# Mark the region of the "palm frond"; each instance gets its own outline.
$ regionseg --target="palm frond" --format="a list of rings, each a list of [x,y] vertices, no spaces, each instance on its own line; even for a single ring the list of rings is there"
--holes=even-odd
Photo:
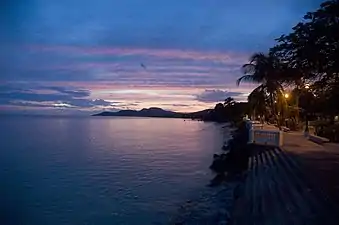
[[[237,79],[236,83],[238,87],[239,86],[241,82],[253,82],[255,81],[253,76],[251,75],[245,75],[243,76],[238,79]]]
[[[244,74],[253,74],[256,70],[256,65],[255,65],[251,63],[247,63],[249,64],[245,64],[242,66],[242,70]]]
[[[264,53],[260,52],[258,53],[253,54],[250,58],[250,62],[252,63],[256,62],[265,61],[267,57]]]
[[[260,85],[252,91],[248,97],[248,101],[250,108],[253,112],[255,112],[260,115],[264,115],[267,110],[266,109],[267,96],[266,94],[265,87],[264,85]]]

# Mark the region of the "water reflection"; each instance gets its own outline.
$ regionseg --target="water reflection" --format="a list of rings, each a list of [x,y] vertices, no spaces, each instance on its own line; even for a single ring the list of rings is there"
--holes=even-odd
[[[11,189],[6,189],[8,195],[15,196],[18,189],[26,203],[19,205],[24,212],[25,224],[82,224],[91,221],[99,221],[103,224],[140,224],[141,219],[147,224],[167,221],[169,216],[175,212],[179,204],[199,194],[205,187],[211,177],[208,168],[213,153],[220,150],[222,134],[216,125],[178,119],[122,118],[85,118],[81,119],[69,118],[44,119],[36,118],[26,119],[0,119],[1,130],[0,141],[3,145],[1,154],[0,165],[8,170],[0,175],[14,178],[7,181],[6,186],[10,185]]]

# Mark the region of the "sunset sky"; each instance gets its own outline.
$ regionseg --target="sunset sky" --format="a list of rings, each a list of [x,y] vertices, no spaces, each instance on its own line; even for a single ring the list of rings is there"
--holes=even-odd
[[[154,106],[176,111],[189,112],[213,107],[216,103],[230,96],[240,101],[246,100],[248,93],[255,87],[249,83],[237,87],[235,81],[241,74],[240,68],[253,52],[266,50],[274,44],[274,39],[284,33],[288,33],[307,11],[315,10],[322,1],[316,0],[131,0],[0,0],[0,112],[25,112],[55,114],[64,113],[90,113],[104,110],[137,109]]]

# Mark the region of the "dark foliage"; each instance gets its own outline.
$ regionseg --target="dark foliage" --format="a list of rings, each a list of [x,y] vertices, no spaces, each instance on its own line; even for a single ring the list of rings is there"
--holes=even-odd
[[[291,33],[280,37],[276,39],[276,45],[269,50],[268,54],[258,53],[253,54],[248,63],[243,66],[244,71],[244,75],[238,79],[237,84],[244,81],[248,81],[260,84],[257,88],[253,91],[248,98],[250,113],[255,119],[258,116],[268,118],[268,114],[274,119],[273,122],[279,125],[284,124],[285,121],[294,121],[296,130],[300,126],[299,119],[306,121],[308,117],[316,118],[320,117],[328,119],[333,125],[334,117],[339,114],[339,31],[339,0],[330,0],[321,4],[318,10],[306,14],[301,22],[294,26]],[[285,90],[286,86],[288,91],[293,89],[288,100],[284,100]]]
[[[241,122],[238,126],[237,130],[232,134],[233,138],[229,141],[228,146],[228,152],[219,155],[215,154],[213,157],[213,162],[210,169],[217,173],[216,177],[211,181],[211,186],[216,185],[222,182],[225,178],[234,177],[241,174],[247,170],[250,151],[251,145],[248,145],[248,131],[245,122]]]
[[[220,103],[217,104],[214,109],[209,112],[204,118],[205,121],[224,122],[234,122],[242,120],[242,119],[248,112],[248,108],[247,103],[241,102],[235,102],[234,100],[230,102],[227,102],[231,99],[225,99],[227,100],[224,104]]]
[[[339,125],[337,124],[331,124],[333,125],[321,126],[317,127],[316,130],[317,135],[328,138],[331,142],[339,142]]]
[[[339,114],[339,107],[338,100],[339,94],[339,18],[339,1],[335,0],[323,2],[317,11],[308,13],[304,16],[304,20],[296,25],[291,33],[287,35],[283,35],[277,39],[277,45],[270,50],[270,54],[277,56],[284,62],[289,73],[285,73],[281,80],[289,83],[293,83],[298,86],[307,81],[314,84],[312,90],[316,97],[316,105],[321,106],[317,110],[325,114]]]

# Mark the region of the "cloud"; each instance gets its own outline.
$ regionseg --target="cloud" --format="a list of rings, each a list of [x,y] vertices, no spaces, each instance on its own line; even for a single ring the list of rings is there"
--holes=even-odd
[[[161,104],[166,106],[181,107],[189,107],[193,105],[190,104]]]
[[[6,59],[1,67],[5,72],[1,73],[0,81],[14,82],[19,81],[42,82],[70,82],[75,81],[80,82],[93,82],[104,81],[125,86],[136,85],[147,85],[176,86],[180,87],[185,86],[200,86],[218,88],[216,85],[221,84],[225,86],[228,82],[235,84],[236,77],[240,76],[240,66],[247,61],[248,55],[243,53],[202,51],[198,50],[162,49],[136,49],[130,48],[102,47],[70,46],[68,47],[47,45],[44,47],[28,47],[28,50],[22,46],[17,45],[17,51],[12,51],[14,60]],[[140,62],[147,66],[146,70],[141,67]],[[63,92],[68,90],[57,90]],[[24,49],[28,51],[18,51]]]
[[[93,100],[89,99],[74,99],[73,97],[73,99],[65,101],[63,102],[72,106],[74,106],[84,108],[86,108],[98,106],[110,106],[113,104],[110,102],[106,101],[102,99],[97,99]]]
[[[84,97],[88,97],[90,95],[90,91],[88,90],[80,90],[82,89],[75,90],[67,89],[63,87],[46,87],[47,89],[54,90],[60,93],[70,95],[74,97],[80,97],[78,98]]]
[[[247,60],[247,55],[231,52],[204,51],[185,50],[177,49],[163,49],[141,48],[125,48],[103,47],[105,46],[97,47],[87,47],[65,46],[62,45],[58,46],[48,45],[44,46],[42,45],[38,46],[34,45],[35,46],[28,46],[26,48],[32,52],[41,52],[39,53],[47,52],[58,53],[77,56],[93,56],[97,55],[106,56],[111,56],[128,57],[137,56],[152,57],[166,59],[178,59],[183,60],[202,61],[221,62],[227,64],[232,64],[237,63],[241,61]]]
[[[41,102],[28,101],[20,100],[12,100],[8,102],[10,103],[9,104],[13,106],[17,106],[30,107],[47,108],[50,108],[51,106],[50,104]]]
[[[234,92],[219,90],[205,90],[203,93],[199,94],[196,96],[196,100],[207,103],[224,101],[227,97],[238,97],[244,94],[240,92]]]
[[[101,107],[105,107],[112,106],[113,103],[102,99],[89,99],[84,97],[90,97],[90,91],[82,89],[76,89],[60,87],[33,87],[30,89],[22,89],[8,85],[9,86],[3,85],[0,88],[0,104],[3,105],[28,106],[31,107],[47,107],[70,108],[84,108]]]
[[[167,102],[170,107],[186,111],[190,107],[198,110],[211,106],[214,101],[222,100],[232,94],[232,90],[245,93],[254,88],[248,84],[241,85],[242,90],[235,86],[236,79],[241,75],[240,66],[247,61],[249,55],[257,51],[266,51],[274,42],[274,38],[286,32],[290,32],[290,28],[300,20],[305,12],[315,9],[322,0],[299,0],[271,1],[267,0],[251,1],[245,0],[211,1],[198,0],[170,1],[149,0],[147,5],[138,0],[122,1],[61,0],[57,1],[35,0],[0,0],[0,107],[7,103],[11,107],[19,108],[25,106],[40,110],[62,110],[88,109],[97,110],[101,107],[120,106],[112,101],[120,101],[123,107],[139,108],[159,105]],[[6,85],[2,87],[3,82],[26,82],[26,85],[13,87]],[[136,95],[130,92],[109,94],[118,90],[137,90]],[[233,95],[237,99],[246,98],[242,95]],[[140,68],[142,62],[148,69]],[[255,26],[249,26],[249,19]],[[136,106],[133,101],[141,101]],[[178,89],[183,94],[177,94]]]

